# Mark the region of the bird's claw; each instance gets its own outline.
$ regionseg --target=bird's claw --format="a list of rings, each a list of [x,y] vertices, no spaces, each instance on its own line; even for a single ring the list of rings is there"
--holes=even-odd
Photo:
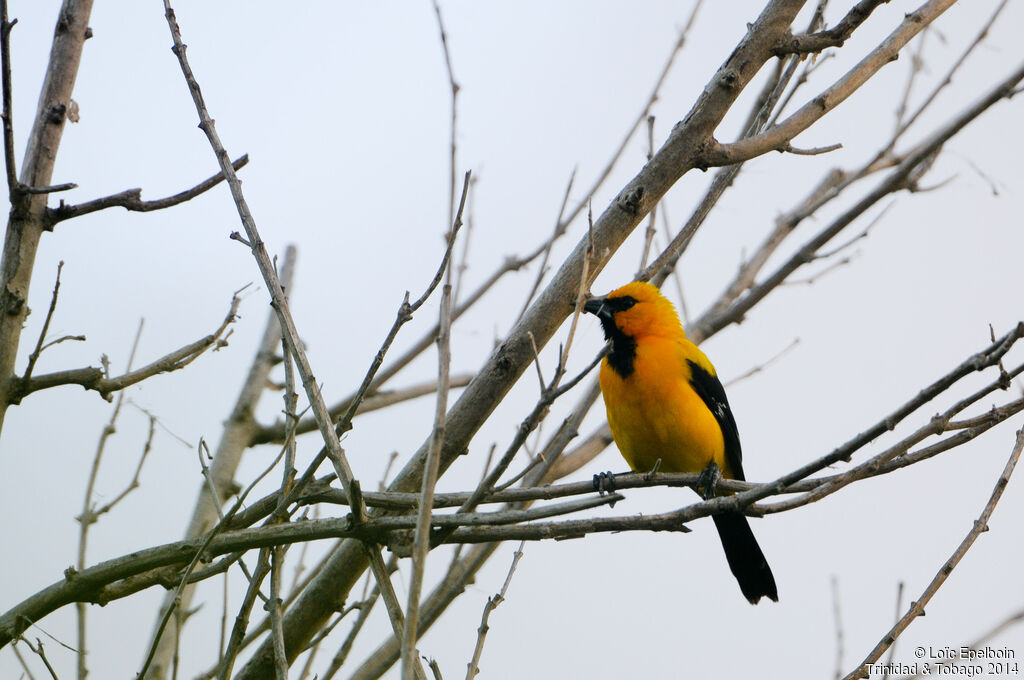
[[[705,501],[715,497],[717,484],[722,478],[721,471],[716,463],[712,460],[708,465],[700,474],[697,481],[696,490]]]
[[[615,487],[615,483],[614,474],[610,470],[593,475],[593,482],[594,490],[601,494],[610,493],[614,491]]]

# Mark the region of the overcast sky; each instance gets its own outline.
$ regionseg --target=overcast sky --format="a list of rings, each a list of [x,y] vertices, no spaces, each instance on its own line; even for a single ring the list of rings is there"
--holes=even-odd
[[[447,217],[450,95],[434,12],[430,2],[337,3],[191,2],[174,3],[190,59],[228,153],[252,158],[240,175],[249,204],[272,255],[296,243],[300,261],[291,297],[295,318],[329,402],[356,387],[385,334],[405,290],[422,291],[440,260]],[[710,520],[694,522],[691,535],[637,533],[528,544],[504,604],[493,614],[481,665],[484,678],[830,676],[837,656],[831,580],[837,579],[843,634],[843,672],[851,670],[891,626],[899,582],[905,582],[904,606],[918,595],[967,533],[986,502],[1024,420],[1019,415],[967,446],[884,478],[862,482],[809,507],[751,522],[776,576],[781,602],[749,607],[729,574]],[[799,337],[799,345],[766,370],[729,388],[744,447],[747,478],[765,482],[816,458],[875,423],[990,340],[1024,318],[1020,292],[1024,180],[1020,98],[999,103],[946,146],[924,184],[950,180],[940,191],[900,196],[865,238],[847,249],[851,261],[808,285],[787,286],[703,346],[725,381],[765,362]],[[227,236],[240,227],[227,190],[221,187],[179,208],[142,215],[113,209],[61,224],[42,240],[21,354],[30,352],[46,310],[58,261],[65,261],[59,305],[50,332],[88,337],[47,350],[36,372],[98,364],[102,353],[123,369],[140,318],[145,318],[138,362],[149,361],[214,330],[227,311],[233,291],[252,281],[228,347],[132,389],[99,475],[99,502],[115,497],[131,477],[152,411],[161,423],[138,490],[91,530],[89,564],[181,537],[201,480],[195,448],[200,437],[216,442],[256,347],[270,307],[249,250]],[[573,168],[577,201],[591,185],[640,111],[692,7],[692,2],[472,2],[442,1],[458,94],[458,168],[476,177],[466,291],[473,289],[510,255],[527,253],[549,235]],[[96,3],[74,96],[82,119],[65,130],[53,181],[80,185],[59,197],[74,203],[140,186],[146,199],[171,195],[217,172],[176,60],[160,1]],[[70,387],[32,395],[8,413],[2,438],[0,610],[59,579],[77,552],[77,516],[97,441],[112,407],[94,394]],[[912,61],[906,54],[797,141],[803,148],[843,143],[843,150],[817,157],[771,154],[748,164],[680,262],[687,307],[696,314],[715,298],[779,213],[793,208],[830,167],[856,168],[889,136]],[[899,644],[895,660],[913,663],[915,646],[960,646],[1024,605],[1018,571],[1024,557],[1024,479],[1014,478],[985,533]],[[653,109],[659,145],[744,34],[763,2],[705,3]],[[91,611],[91,678],[133,677],[140,667],[162,591],[153,590]],[[1021,64],[1024,5],[1012,1],[994,29],[925,117],[913,143]],[[14,122],[19,162],[37,100],[59,3],[11,0]],[[362,417],[344,442],[357,477],[374,487],[392,451],[408,456],[430,433],[432,398]],[[450,677],[463,676],[483,605],[503,582],[515,546],[505,545],[419,647]],[[510,327],[536,271],[512,274],[453,329],[453,372],[475,371]],[[975,35],[998,3],[965,0],[947,12],[925,37],[924,72],[910,99],[919,103]],[[474,486],[492,442],[502,450],[537,397],[536,378],[528,372],[439,486],[449,492]],[[795,98],[801,104],[843,74],[918,5],[897,0],[881,8]],[[221,585],[212,581],[198,590],[202,608],[186,630],[181,678],[192,677],[216,660]],[[663,512],[693,501],[692,493],[678,490],[630,491],[612,514]],[[592,205],[599,214],[646,160],[645,133],[634,139]],[[862,461],[995,376],[974,376],[854,460]],[[593,285],[598,295],[632,278],[641,254],[639,229]],[[662,207],[677,228],[712,176],[692,171],[673,188]],[[570,368],[582,369],[603,343],[598,324],[582,319]],[[356,664],[373,650],[390,624],[378,609],[351,655]],[[436,321],[438,302],[431,299],[398,339],[396,351],[417,339]],[[73,606],[40,622],[47,634],[75,645]],[[431,378],[437,363],[430,352],[392,381],[395,388]],[[73,677],[74,655],[34,630],[63,679]],[[627,467],[612,447],[574,478]],[[559,264],[587,228],[578,218],[551,256]],[[867,189],[877,178],[795,235],[794,246]],[[746,115],[747,95],[716,135],[729,141]],[[274,452],[253,449],[237,477],[246,481]],[[1024,663],[1020,626],[988,643],[1012,648]],[[0,651],[0,677],[18,677],[21,668],[8,648]],[[277,395],[265,397],[260,418],[270,422],[281,408]],[[348,629],[343,623],[321,657],[320,673]],[[576,397],[569,395],[543,431],[551,433]],[[832,2],[826,17],[834,25],[850,2]],[[403,600],[410,567],[404,562],[395,583]],[[581,432],[598,427],[604,411],[596,407]],[[306,461],[319,447],[312,438],[299,444]],[[1020,392],[979,403],[973,415]],[[880,205],[841,241],[861,232]]]

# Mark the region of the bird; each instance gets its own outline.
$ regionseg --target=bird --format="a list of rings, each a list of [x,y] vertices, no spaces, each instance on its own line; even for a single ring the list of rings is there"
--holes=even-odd
[[[740,441],[735,418],[715,368],[703,352],[687,338],[674,306],[653,284],[637,281],[619,287],[602,298],[587,299],[582,310],[597,316],[610,347],[601,363],[599,382],[613,439],[630,468],[637,472],[659,471],[701,474],[699,485],[706,499],[716,495],[715,484],[719,478],[744,480]],[[735,511],[712,515],[731,571],[749,603],[757,604],[763,596],[778,602],[777,587],[771,570],[745,516]]]

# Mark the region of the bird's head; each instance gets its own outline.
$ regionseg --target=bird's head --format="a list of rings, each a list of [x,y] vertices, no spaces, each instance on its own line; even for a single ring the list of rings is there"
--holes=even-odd
[[[617,289],[602,298],[594,298],[585,302],[584,311],[596,315],[600,321],[606,338],[610,340],[622,335],[632,338],[647,336],[678,337],[682,335],[682,327],[674,307],[670,301],[662,295],[656,287],[646,282],[632,282]]]

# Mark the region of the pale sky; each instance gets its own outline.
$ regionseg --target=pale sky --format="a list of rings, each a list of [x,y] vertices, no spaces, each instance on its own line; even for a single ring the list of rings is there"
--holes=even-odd
[[[251,154],[242,187],[271,254],[296,243],[300,260],[291,298],[295,319],[329,403],[358,386],[407,289],[418,295],[438,265],[447,218],[450,93],[431,2],[305,3],[174,2],[192,65],[230,155]],[[1020,414],[972,443],[895,474],[859,483],[808,507],[751,522],[778,582],[780,602],[748,606],[727,569],[710,520],[694,521],[691,534],[632,533],[528,544],[504,603],[492,614],[481,666],[483,678],[672,678],[693,676],[832,677],[837,650],[831,579],[838,583],[844,673],[851,671],[892,625],[899,582],[905,582],[903,608],[919,595],[980,514],[1024,420]],[[901,194],[869,234],[846,251],[851,261],[808,285],[786,286],[703,346],[725,381],[763,363],[799,337],[799,344],[766,370],[729,388],[743,443],[747,479],[766,482],[827,453],[885,416],[970,355],[1024,318],[1019,291],[1024,181],[1019,98],[999,103],[948,144],[924,184],[949,183],[933,193]],[[40,247],[21,355],[31,352],[49,301],[58,260],[66,261],[51,335],[86,334],[46,351],[37,373],[98,364],[103,353],[122,370],[140,318],[146,318],[137,363],[148,362],[217,328],[235,290],[252,281],[228,347],[132,389],[102,464],[97,490],[100,504],[116,496],[132,476],[152,411],[161,424],[137,491],[91,529],[88,564],[181,538],[201,480],[196,442],[216,443],[263,329],[270,306],[248,249],[227,237],[241,226],[225,187],[184,206],[143,215],[112,209],[59,225]],[[693,3],[556,2],[475,3],[461,0],[441,3],[458,83],[458,174],[470,168],[477,179],[464,292],[472,290],[510,255],[531,252],[552,230],[569,175],[577,169],[573,203],[589,188],[642,108]],[[58,197],[75,203],[139,186],[148,200],[188,188],[217,171],[175,58],[161,2],[97,2],[75,92],[82,120],[65,130],[53,181],[80,185]],[[8,412],[2,437],[0,610],[59,580],[77,554],[77,516],[97,441],[112,407],[95,394],[69,387],[32,395]],[[831,167],[856,168],[890,135],[912,60],[907,53],[795,142],[804,148],[843,143],[843,149],[820,157],[770,154],[750,163],[714,211],[679,265],[689,310],[698,314],[719,294],[744,257]],[[914,662],[914,647],[960,647],[1024,605],[1017,567],[1024,561],[1024,481],[1017,474],[979,541],[899,642],[895,661]],[[653,109],[658,146],[754,20],[764,2],[705,3]],[[89,609],[91,678],[131,678],[139,670],[163,590]],[[1014,2],[907,141],[915,142],[1020,65],[1024,4]],[[429,434],[435,402],[430,397],[360,418],[343,443],[363,487],[375,487],[393,450],[404,460]],[[19,164],[38,94],[59,3],[11,1],[14,121]],[[451,678],[465,675],[483,605],[502,585],[515,545],[504,545],[419,646]],[[536,269],[506,278],[452,329],[453,372],[476,371],[513,322]],[[492,442],[502,450],[537,398],[536,376],[528,371],[438,487],[445,492],[473,488]],[[910,97],[919,103],[975,35],[998,3],[965,0],[943,15],[926,38],[923,73]],[[794,98],[800,105],[843,74],[918,4],[898,1],[882,7]],[[200,587],[202,607],[185,630],[180,678],[192,678],[215,661],[221,613],[221,580]],[[629,490],[626,501],[592,514],[662,513],[695,500],[688,490]],[[996,376],[972,376],[853,459],[861,462]],[[598,215],[646,161],[646,132],[637,135],[592,203]],[[639,263],[643,229],[638,229],[592,287],[600,295],[630,279]],[[675,186],[662,206],[678,229],[712,176],[692,171]],[[603,343],[597,321],[585,317],[576,335],[570,370],[583,368]],[[797,231],[787,254],[881,180],[875,177]],[[379,606],[352,652],[352,670],[378,645],[390,624]],[[398,337],[396,355],[435,324],[439,302],[432,298]],[[48,634],[74,646],[74,607],[66,607],[39,623]],[[395,388],[431,379],[437,368],[433,350],[392,380]],[[61,678],[74,677],[75,656],[35,629]],[[734,139],[759,78],[718,130],[719,140]],[[572,479],[627,467],[612,447]],[[556,267],[586,231],[579,217],[551,254]],[[276,451],[252,449],[236,478],[247,481]],[[988,642],[1024,659],[1019,626]],[[313,667],[321,673],[349,628],[343,621]],[[0,677],[19,677],[20,667],[9,648],[0,650]],[[540,435],[550,435],[578,396],[560,401]],[[1020,395],[1018,386],[980,402],[972,416]],[[275,419],[281,403],[274,392],[261,403],[261,420]],[[549,376],[567,325],[542,357]],[[300,464],[319,448],[310,434],[300,442]],[[887,199],[836,241],[858,235]],[[604,417],[599,403],[580,432],[590,433]],[[826,17],[834,25],[850,2],[833,2]],[[404,603],[409,564],[393,580]],[[435,576],[450,558],[446,547],[434,554]],[[232,585],[232,619],[242,592],[239,578]],[[1019,348],[1006,358],[1010,369],[1024,357]]]

